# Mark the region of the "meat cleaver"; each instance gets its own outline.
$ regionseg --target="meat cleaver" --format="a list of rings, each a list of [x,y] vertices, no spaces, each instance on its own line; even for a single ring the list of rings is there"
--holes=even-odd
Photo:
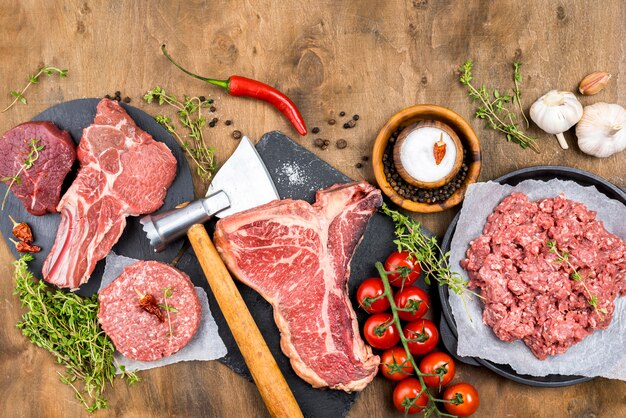
[[[168,244],[187,234],[214,295],[262,397],[269,412],[272,417],[303,417],[298,404],[228,271],[206,231],[203,223],[215,216],[220,218],[252,208],[279,198],[278,194],[271,178],[262,160],[251,141],[245,135],[234,152],[214,177],[205,198],[197,200],[184,207],[153,216],[145,216],[140,221],[151,244],[157,252],[163,250]]]

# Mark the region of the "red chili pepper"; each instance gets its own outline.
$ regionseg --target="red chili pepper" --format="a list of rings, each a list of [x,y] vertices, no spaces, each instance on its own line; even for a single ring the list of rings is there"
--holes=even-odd
[[[231,76],[226,80],[211,79],[192,73],[181,66],[173,60],[166,50],[165,45],[162,45],[161,49],[164,55],[178,68],[187,74],[201,80],[226,89],[231,96],[240,96],[249,97],[265,101],[271,104],[285,116],[299,133],[303,136],[307,134],[307,129],[304,120],[296,106],[286,95],[273,87],[259,81],[235,75]]]

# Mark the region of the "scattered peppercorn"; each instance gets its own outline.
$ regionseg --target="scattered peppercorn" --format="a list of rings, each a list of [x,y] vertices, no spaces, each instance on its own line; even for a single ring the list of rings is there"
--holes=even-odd
[[[350,127],[348,123],[344,123],[343,126],[344,129],[349,129]]]
[[[343,149],[347,147],[347,141],[344,139],[339,139],[336,143],[337,148],[339,149]]]
[[[233,131],[232,135],[234,139],[239,139],[243,136],[242,135],[241,131],[237,130],[236,130],[234,131]]]
[[[367,156],[363,156],[362,159],[362,161],[367,162],[369,159],[369,157]]]
[[[339,114],[340,117],[343,117],[347,114],[346,113],[345,111],[341,111]]]
[[[104,96],[104,98],[109,99],[111,99],[111,96],[108,94]]]
[[[356,125],[356,124],[355,120],[351,120],[347,122],[348,127],[350,128],[354,128]]]
[[[131,98],[127,96],[125,98],[124,96],[123,102],[128,104],[129,103],[131,102]]]
[[[198,99],[203,102],[206,101],[206,97],[204,96],[199,96]]]
[[[362,163],[356,163],[355,166],[356,168],[360,168],[359,169],[363,167]]]
[[[319,127],[313,127],[312,129],[312,133],[315,134],[319,133],[320,131]]]
[[[355,121],[358,121],[360,117],[358,114],[355,114],[352,119]]]
[[[226,126],[230,126],[232,123],[232,121],[231,120],[227,120],[224,122]]]
[[[314,141],[314,146],[319,147],[321,148],[324,144],[324,140],[321,138],[316,138]]]
[[[210,128],[216,127],[215,126],[215,122],[211,121],[212,122],[208,122],[210,123],[208,124]]]
[[[328,122],[328,124],[332,126],[333,125],[335,125],[336,121],[335,119],[330,119]]]
[[[115,96],[121,96],[121,92],[119,91],[115,91]]]
[[[211,111],[209,112],[214,112],[216,111],[216,107],[215,106],[211,106],[209,110]]]
[[[325,146],[331,145],[330,144],[330,140],[326,139],[324,139],[324,141],[323,141]]]

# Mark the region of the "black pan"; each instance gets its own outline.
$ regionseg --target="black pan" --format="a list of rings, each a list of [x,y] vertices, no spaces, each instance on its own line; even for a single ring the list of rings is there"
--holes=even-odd
[[[458,360],[468,364],[484,366],[498,374],[516,382],[539,387],[560,387],[572,385],[591,380],[593,378],[580,376],[547,375],[542,377],[519,374],[509,366],[492,362],[481,358],[460,357],[455,354],[458,341],[458,335],[455,322],[448,299],[448,286],[439,286],[438,290],[443,314],[440,325],[442,339],[446,347]],[[542,180],[558,179],[574,181],[583,186],[595,186],[598,191],[610,198],[626,204],[626,193],[616,186],[601,177],[580,169],[560,166],[535,166],[514,171],[495,180],[497,182],[514,186],[527,179]],[[442,251],[446,254],[450,249],[450,245],[460,215],[457,214],[446,231],[442,243]]]

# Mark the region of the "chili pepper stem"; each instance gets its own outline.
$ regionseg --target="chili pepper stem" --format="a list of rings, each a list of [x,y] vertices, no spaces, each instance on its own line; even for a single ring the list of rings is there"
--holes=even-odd
[[[166,49],[165,43],[161,47],[162,52],[169,61],[182,71],[191,76],[198,79],[209,83],[223,88],[229,91],[229,80],[221,80],[208,78],[200,76],[189,71],[177,63],[169,54]]]
[[[13,227],[17,226],[19,223],[15,221],[13,217],[10,215],[8,215],[9,218],[13,224]]]

